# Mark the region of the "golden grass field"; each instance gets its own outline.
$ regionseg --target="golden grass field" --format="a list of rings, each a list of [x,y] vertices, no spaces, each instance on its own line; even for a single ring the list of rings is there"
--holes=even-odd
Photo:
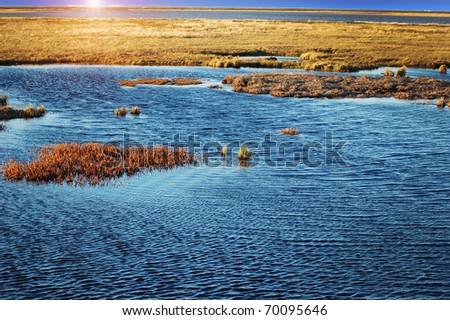
[[[0,19],[0,65],[61,63],[125,65],[179,65],[196,66],[201,65],[239,67],[251,62],[236,62],[232,56],[259,55],[304,56],[301,63],[293,62],[261,61],[251,66],[301,68],[332,71],[345,71],[382,66],[398,66],[436,68],[443,64],[450,64],[450,25],[417,25],[413,24],[279,21],[233,20],[139,19],[20,18],[4,17]]]

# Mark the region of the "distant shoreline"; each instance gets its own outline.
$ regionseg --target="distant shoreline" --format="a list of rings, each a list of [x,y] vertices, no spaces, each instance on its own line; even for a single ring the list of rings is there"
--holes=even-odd
[[[403,11],[399,10],[372,10],[350,9],[321,9],[299,8],[251,8],[205,7],[150,6],[104,6],[96,8],[79,5],[81,6],[0,6],[0,13],[48,11],[90,10],[99,10],[103,9],[112,10],[150,11],[223,11],[262,12],[288,12],[311,13],[338,14],[382,15],[393,16],[408,16],[441,17],[450,17],[450,11],[417,11],[407,10]]]

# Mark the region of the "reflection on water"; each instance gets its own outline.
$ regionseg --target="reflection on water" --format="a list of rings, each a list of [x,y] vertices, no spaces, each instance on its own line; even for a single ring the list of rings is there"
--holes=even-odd
[[[327,132],[332,132],[335,140],[348,142],[340,152],[348,165],[279,167],[275,168],[262,164],[245,168],[236,166],[194,167],[124,179],[120,186],[103,188],[16,184],[0,180],[0,299],[38,298],[43,299],[100,299],[200,298],[283,299],[358,298],[449,299],[450,209],[450,159],[449,110],[390,99],[341,100],[285,99],[234,93],[229,90],[213,90],[206,88],[228,74],[259,71],[248,69],[237,70],[177,67],[108,67],[52,66],[48,67],[0,67],[0,89],[9,93],[11,104],[43,103],[50,112],[41,119],[8,121],[8,131],[0,132],[0,159],[32,159],[34,147],[66,141],[85,142],[89,141],[106,142],[120,140],[125,132],[133,141],[162,143],[170,141],[177,132],[184,139],[193,132],[200,142],[259,141],[269,132],[278,143],[294,142],[300,145],[313,141],[323,143]],[[134,88],[121,88],[116,81],[140,77],[199,77],[207,82],[201,86],[181,87],[138,86]],[[122,105],[139,106],[143,112],[140,117],[116,118],[111,111]],[[285,127],[299,127],[300,137],[277,136],[276,131]],[[435,70],[409,70],[410,74],[439,76]]]

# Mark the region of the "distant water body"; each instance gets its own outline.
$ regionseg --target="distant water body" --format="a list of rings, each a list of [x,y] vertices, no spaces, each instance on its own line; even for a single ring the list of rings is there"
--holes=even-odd
[[[184,10],[144,10],[112,9],[94,9],[90,10],[60,10],[32,12],[0,13],[0,17],[47,17],[70,18],[163,18],[196,19],[246,19],[269,20],[311,21],[335,21],[354,22],[358,21],[414,23],[423,24],[450,24],[450,17],[412,16],[379,15],[373,14],[342,14],[318,12],[290,12],[268,11],[228,11]]]

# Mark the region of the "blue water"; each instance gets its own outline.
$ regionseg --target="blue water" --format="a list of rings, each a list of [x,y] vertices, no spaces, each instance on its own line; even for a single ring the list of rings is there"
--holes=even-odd
[[[341,14],[317,12],[285,12],[267,11],[263,12],[253,11],[233,11],[171,10],[143,10],[109,9],[97,8],[89,10],[69,10],[65,11],[61,10],[53,11],[52,10],[36,12],[0,13],[0,17],[46,17],[69,18],[169,18],[200,19],[246,19],[269,20],[313,21],[338,21],[355,22],[359,21],[412,23],[425,24],[429,23],[438,24],[450,24],[450,16],[446,17],[412,16],[379,15],[373,14]]]
[[[81,142],[122,140],[125,132],[135,142],[168,143],[177,132],[184,139],[193,132],[199,142],[261,141],[268,132],[276,143],[292,142],[297,151],[310,142],[324,146],[327,133],[333,135],[333,144],[347,142],[339,153],[346,164],[324,164],[314,167],[302,163],[290,168],[281,164],[293,154],[274,154],[278,167],[261,164],[248,168],[222,165],[214,167],[200,166],[124,179],[119,185],[111,187],[76,187],[0,182],[0,299],[386,299],[450,299],[450,133],[450,109],[391,99],[354,99],[326,100],[279,98],[234,93],[229,88],[214,90],[206,88],[228,74],[262,71],[177,67],[107,67],[51,66],[47,67],[0,67],[0,91],[8,92],[11,104],[21,106],[30,103],[46,105],[49,112],[44,118],[6,121],[7,130],[0,133],[0,159],[33,159],[33,149],[43,145],[69,141]],[[175,87],[139,86],[123,89],[116,83],[120,78],[163,77],[200,77],[207,83],[201,86]],[[120,105],[140,105],[141,117],[116,118],[111,111]],[[287,126],[300,127],[301,135],[297,137],[279,136],[275,131]],[[408,70],[415,75],[439,76],[435,70]],[[321,160],[325,150],[315,150],[312,160]]]

